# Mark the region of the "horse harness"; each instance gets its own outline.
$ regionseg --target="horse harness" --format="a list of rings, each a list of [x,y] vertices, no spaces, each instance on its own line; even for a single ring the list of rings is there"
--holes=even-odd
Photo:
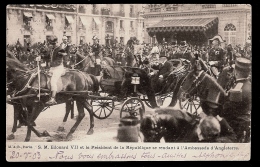
[[[197,76],[193,74],[194,78],[195,76],[195,80],[193,80],[193,81],[190,88],[186,90],[183,89],[182,86],[180,88],[182,92],[189,93],[190,92],[199,86],[205,78],[206,75],[202,75],[204,73],[202,69]],[[203,77],[200,79],[201,75]]]

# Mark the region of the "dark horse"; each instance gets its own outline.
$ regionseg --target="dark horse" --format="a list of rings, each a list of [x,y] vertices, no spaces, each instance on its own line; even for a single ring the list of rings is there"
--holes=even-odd
[[[22,90],[16,96],[26,95],[37,94],[37,89],[39,85],[38,77],[25,76],[24,74],[30,70],[21,63],[13,59],[7,57],[6,61],[7,69],[7,77],[9,81],[13,79],[16,90]],[[71,70],[66,72],[57,83],[60,91],[91,91],[95,92],[98,91],[98,80],[93,78],[89,75],[76,70]],[[50,98],[47,96],[41,96],[40,101],[38,97],[34,96],[21,99],[23,105],[28,113],[29,117],[27,121],[27,133],[25,141],[29,141],[31,136],[31,130],[39,137],[43,136],[45,133],[40,133],[32,126],[34,121],[36,120],[42,110],[46,107],[45,102]],[[70,131],[65,138],[70,138],[84,117],[85,116],[84,109],[85,108],[87,109],[90,115],[90,128],[86,134],[93,134],[94,120],[92,106],[88,102],[84,96],[76,96],[65,94],[61,92],[57,94],[56,101],[57,99],[58,104],[70,102],[72,97],[76,102],[79,114],[75,124],[73,126]],[[45,90],[51,88],[47,81],[48,79],[47,75],[41,72],[40,77],[40,87]],[[27,83],[32,87],[23,89]]]
[[[223,105],[226,99],[227,95],[226,91],[218,84],[216,79],[208,74],[208,73],[201,69],[200,70],[195,68],[191,70],[185,78],[184,81],[181,86],[178,94],[182,93],[183,96],[189,95],[188,96],[197,94],[197,96],[201,99],[202,107],[202,108],[206,115],[220,115],[221,117],[221,112],[223,108]],[[211,101],[211,106],[214,108],[218,108],[219,113],[212,113],[216,110],[209,110],[205,108],[204,101]]]
[[[170,108],[165,108],[161,109],[157,109],[155,110],[155,114],[145,116],[141,122],[140,126],[140,130],[142,133],[144,137],[144,142],[160,142],[161,139],[164,138],[165,142],[195,142],[199,140],[196,137],[195,129],[196,129],[198,123],[198,119],[193,115],[187,112],[176,109]]]

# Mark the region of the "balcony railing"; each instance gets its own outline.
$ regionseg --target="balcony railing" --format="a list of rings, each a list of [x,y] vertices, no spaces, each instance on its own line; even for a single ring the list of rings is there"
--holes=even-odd
[[[101,10],[101,14],[104,15],[111,15],[111,12],[109,8],[102,8]]]
[[[115,14],[117,16],[125,17],[125,12],[121,11]]]
[[[46,25],[46,30],[49,31],[53,31],[53,26],[47,25]]]
[[[110,32],[113,33],[113,27],[106,27],[106,32]]]
[[[168,7],[167,6],[166,11],[178,11],[178,7]]]
[[[150,12],[161,12],[161,8],[152,8],[151,7]]]
[[[132,17],[137,17],[135,13],[129,13],[129,16]]]
[[[216,4],[205,4],[207,5],[202,5],[202,9],[216,8]]]
[[[99,13],[100,12],[96,9],[92,9],[92,14],[98,15]]]
[[[226,7],[236,7],[238,5],[236,4],[224,4],[221,6]]]
[[[82,25],[83,26],[79,26],[79,30],[86,30],[86,27]]]

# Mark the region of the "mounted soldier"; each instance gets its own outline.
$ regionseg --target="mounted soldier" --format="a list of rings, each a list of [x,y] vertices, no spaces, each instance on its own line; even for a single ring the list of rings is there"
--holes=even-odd
[[[225,64],[225,51],[219,45],[225,41],[221,38],[222,37],[218,35],[209,40],[212,41],[212,47],[209,52],[208,55],[207,62],[211,65],[213,73],[217,76],[222,70]],[[217,69],[218,71],[215,70]]]
[[[67,55],[66,51],[61,47],[63,46],[57,46],[57,42],[58,40],[56,36],[51,36],[49,43],[51,48],[50,54],[51,60],[51,67],[49,73],[51,74],[51,78],[50,82],[51,86],[51,96],[50,100],[45,103],[48,105],[52,105],[57,104],[56,100],[55,100],[58,89],[57,87],[57,83],[61,76],[64,72],[63,57]]]
[[[236,62],[235,63],[235,71],[236,83],[234,87],[229,92],[229,100],[224,103],[224,116],[234,130],[237,135],[239,142],[250,142],[250,133],[251,111],[252,100],[251,87],[251,82],[248,78],[250,74],[251,70],[251,61],[247,59],[243,58],[237,58]]]

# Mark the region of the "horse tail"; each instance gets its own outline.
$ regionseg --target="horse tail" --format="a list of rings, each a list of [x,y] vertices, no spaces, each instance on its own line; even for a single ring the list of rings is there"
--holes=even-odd
[[[88,75],[91,77],[91,78],[93,82],[93,92],[96,93],[99,91],[99,82],[96,76],[95,76],[91,74]]]

